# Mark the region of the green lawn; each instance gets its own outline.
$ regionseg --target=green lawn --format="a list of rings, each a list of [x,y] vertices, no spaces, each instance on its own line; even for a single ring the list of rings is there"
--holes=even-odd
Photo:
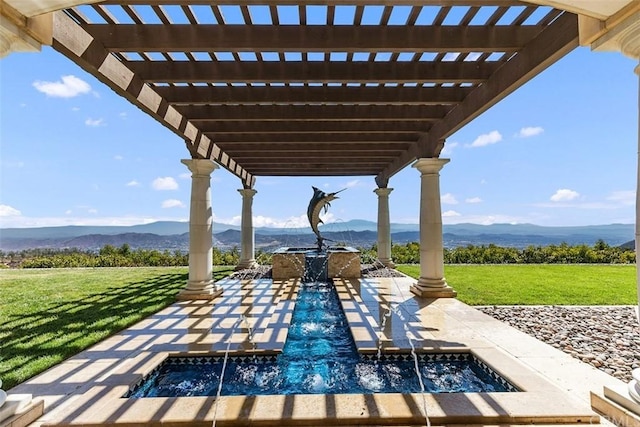
[[[445,276],[447,281],[458,293],[458,299],[471,305],[637,305],[636,265],[576,265],[544,264],[517,265],[445,265]],[[401,265],[397,269],[415,278],[419,277],[419,265]]]
[[[168,268],[117,268],[75,269],[0,270],[0,376],[5,390],[58,363],[97,342],[135,323],[174,302],[176,293],[185,286],[188,276],[186,267]],[[228,267],[217,272],[217,277],[223,277],[232,271]]]

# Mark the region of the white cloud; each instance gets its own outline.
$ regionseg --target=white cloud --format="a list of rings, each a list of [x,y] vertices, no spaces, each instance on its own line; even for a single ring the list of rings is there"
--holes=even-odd
[[[442,156],[446,156],[451,155],[453,151],[459,144],[458,142],[445,142],[444,146],[440,154]]]
[[[23,168],[25,165],[26,164],[22,161],[10,161],[4,162],[3,160],[2,165],[2,167],[5,168]]]
[[[479,197],[472,197],[474,198],[469,198],[465,199],[465,202],[471,204],[475,204],[483,202],[481,201],[483,200]]]
[[[88,213],[93,214],[97,214],[98,212],[98,210],[93,208],[89,209],[88,208]]]
[[[569,201],[577,199],[580,195],[578,192],[568,189],[558,189],[555,194],[553,194],[550,198],[551,201],[556,202],[562,202]]]
[[[544,132],[544,128],[538,126],[536,127],[527,127],[521,128],[519,132],[516,135],[517,137],[524,138],[535,136],[540,134]]]
[[[152,188],[155,190],[174,190],[178,189],[178,184],[173,177],[157,177],[152,183]]]
[[[62,76],[61,81],[52,82],[46,81],[36,81],[32,84],[37,90],[49,96],[54,97],[69,98],[88,93],[91,91],[90,85],[84,81],[72,75],[65,76]]]
[[[450,193],[447,193],[441,196],[441,203],[446,204],[458,204],[458,202],[454,195]]]
[[[345,184],[344,183],[344,188],[352,188],[357,186],[360,184],[360,180],[356,179],[351,181],[350,181]]]
[[[138,181],[134,180],[133,180],[124,185],[126,185],[128,187],[136,187],[141,185]]]
[[[115,154],[114,159],[119,161],[124,159],[124,157],[120,155],[116,155]]]
[[[477,137],[471,144],[466,146],[473,147],[481,147],[489,145],[494,144],[502,140],[502,136],[496,129],[486,134],[483,134]]]
[[[12,207],[8,205],[0,204],[0,217],[8,217],[19,216],[22,214],[19,210]]]
[[[460,217],[461,215],[461,214],[453,210],[449,210],[442,213],[442,217],[445,218]]]
[[[606,199],[607,200],[618,203],[624,205],[631,206],[635,204],[636,193],[632,190],[625,190],[623,191],[615,191],[610,194]]]
[[[78,107],[72,107],[71,110],[72,111],[76,112],[80,110],[80,108]]]
[[[119,117],[123,118],[121,119],[126,119],[128,115],[127,114],[126,112],[121,112],[120,114],[119,112]]]
[[[72,210],[69,210],[65,211],[65,214],[68,215],[72,214]]]
[[[103,126],[106,124],[103,118],[96,119],[88,118],[85,121],[85,125],[92,127],[96,127]]]
[[[174,208],[176,207],[183,208],[185,207],[184,203],[179,200],[175,199],[168,199],[162,202],[162,208]]]
[[[483,225],[500,224],[506,224],[504,223],[512,224],[532,222],[531,218],[523,218],[500,214],[474,215],[449,215],[445,216],[443,212],[443,223],[450,224],[470,223]]]

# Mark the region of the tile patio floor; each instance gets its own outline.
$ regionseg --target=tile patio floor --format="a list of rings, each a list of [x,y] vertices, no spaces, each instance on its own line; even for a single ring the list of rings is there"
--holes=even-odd
[[[38,426],[61,423],[76,425],[110,423],[136,425],[200,420],[200,425],[211,425],[212,398],[182,398],[181,402],[155,399],[140,399],[135,403],[121,397],[131,383],[170,353],[206,353],[225,350],[229,346],[232,351],[257,350],[281,350],[284,344],[298,288],[298,281],[274,281],[267,279],[244,281],[226,279],[219,283],[224,289],[223,295],[213,301],[177,302],[133,326],[12,389],[10,393],[27,393],[44,400],[46,413],[33,425]],[[409,349],[409,336],[418,348],[435,351],[452,350],[470,350],[528,393],[507,393],[507,397],[475,396],[427,396],[428,412],[433,424],[458,423],[470,424],[559,423],[572,424],[576,422],[610,424],[605,418],[599,418],[590,408],[590,392],[602,393],[603,386],[621,387],[620,381],[454,299],[418,299],[410,291],[411,279],[405,277],[350,280],[336,279],[335,283],[358,348],[362,351],[376,351],[380,339],[384,349]],[[345,399],[322,396],[296,397],[295,406],[289,396],[270,399],[262,397],[240,400],[229,398],[216,407],[219,425],[257,421],[279,425],[278,416],[291,425],[325,423],[334,425],[375,421],[379,424],[423,422],[420,405],[409,404],[407,398],[353,395]],[[331,400],[332,414],[314,415],[320,398],[325,409]],[[390,307],[395,307],[382,332],[379,327]],[[464,418],[470,407],[476,417]],[[249,342],[249,324],[255,341]],[[356,414],[358,405],[368,408]]]

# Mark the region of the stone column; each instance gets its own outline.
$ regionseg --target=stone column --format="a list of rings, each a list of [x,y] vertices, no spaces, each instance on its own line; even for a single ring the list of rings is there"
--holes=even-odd
[[[417,283],[411,287],[411,291],[422,298],[456,297],[456,292],[448,286],[444,277],[443,238],[440,195],[439,172],[449,160],[436,158],[420,158],[411,166],[417,169],[421,174],[420,217],[420,277]]]
[[[252,208],[253,198],[257,191],[253,189],[239,189],[238,191],[242,196],[241,237],[241,254],[239,263],[236,269],[241,269],[252,268],[258,266],[255,260],[254,243],[255,239],[252,221]]]
[[[386,267],[391,268],[395,268],[395,265],[392,260],[391,255],[391,245],[389,207],[389,195],[393,190],[393,188],[379,188],[373,191],[378,195],[378,208],[377,231],[377,250],[378,260]]]
[[[186,288],[179,293],[177,298],[181,300],[212,299],[221,294],[223,290],[213,284],[212,275],[213,270],[212,231],[213,218],[211,205],[210,174],[219,167],[209,159],[187,159],[182,161],[192,173],[192,180],[190,204],[189,239],[189,276]]]

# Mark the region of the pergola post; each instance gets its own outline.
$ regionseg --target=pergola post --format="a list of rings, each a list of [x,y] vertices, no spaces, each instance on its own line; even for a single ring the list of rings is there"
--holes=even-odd
[[[392,260],[391,253],[391,235],[389,209],[389,195],[393,190],[393,188],[379,188],[373,191],[378,195],[377,237],[377,252],[378,260],[386,267],[394,269],[395,265]]]
[[[255,259],[254,243],[255,239],[252,221],[252,208],[253,198],[257,191],[253,189],[239,189],[238,191],[242,196],[241,236],[241,251],[240,260],[237,269],[241,269],[252,268],[257,266]]]
[[[192,173],[192,180],[190,204],[189,239],[189,276],[186,288],[179,293],[177,298],[181,300],[208,299],[213,299],[222,293],[222,289],[214,284],[212,277],[213,268],[212,233],[213,216],[211,204],[210,175],[218,166],[212,161],[208,159],[185,159],[181,162],[186,165]]]
[[[455,297],[456,293],[447,283],[444,277],[443,239],[440,193],[439,172],[450,159],[428,158],[420,158],[411,166],[417,169],[421,174],[420,213],[420,277],[417,283],[411,287],[411,291],[421,297],[430,298]]]

